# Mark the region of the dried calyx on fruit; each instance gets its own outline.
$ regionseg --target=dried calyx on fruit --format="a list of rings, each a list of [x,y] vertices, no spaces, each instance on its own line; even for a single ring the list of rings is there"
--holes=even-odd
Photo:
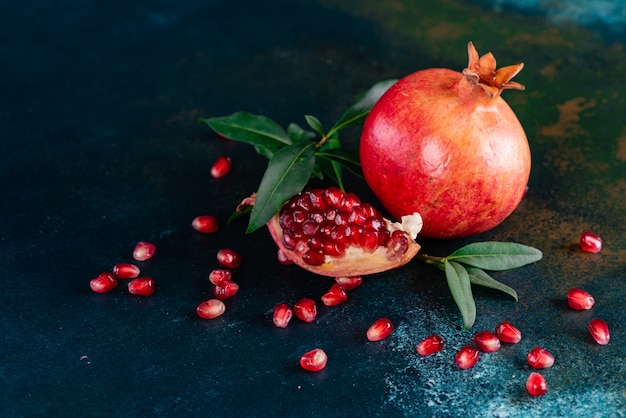
[[[345,193],[337,187],[331,187],[324,189],[308,189],[294,196],[284,204],[280,210],[267,224],[270,234],[282,252],[294,262],[303,268],[314,273],[331,277],[365,275],[386,271],[406,264],[417,254],[420,248],[415,239],[422,226],[422,220],[418,213],[403,217],[401,222],[391,222],[370,204],[361,202],[357,196],[351,193]]]

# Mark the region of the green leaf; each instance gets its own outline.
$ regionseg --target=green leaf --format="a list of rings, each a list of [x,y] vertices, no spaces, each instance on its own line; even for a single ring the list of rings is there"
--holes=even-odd
[[[516,301],[518,301],[518,296],[516,291],[512,288],[502,283],[497,281],[481,269],[473,267],[466,267],[466,271],[468,272],[470,280],[472,284],[481,286],[501,291],[509,295]]]
[[[306,142],[314,138],[317,135],[313,132],[304,129],[298,125],[294,123],[289,123],[287,130],[287,134],[293,142]]]
[[[358,177],[363,178],[363,174],[361,169],[358,152],[357,150],[340,148],[335,148],[328,150],[319,150],[316,155],[319,157],[323,157],[334,161],[340,164],[345,167]]]
[[[469,244],[457,250],[447,257],[448,260],[453,260],[460,263],[487,270],[498,271],[513,269],[535,262],[541,259],[542,255],[541,251],[535,248],[517,243],[488,241]]]
[[[205,123],[219,134],[229,139],[235,140],[251,144],[257,146],[273,148],[280,146],[288,145],[292,142],[282,127],[272,120],[264,116],[255,115],[245,112],[237,112],[229,116],[209,118],[200,118],[199,121]]]
[[[331,135],[341,129],[351,126],[357,125],[362,123],[372,107],[379,99],[397,80],[393,79],[379,82],[373,86],[350,107],[335,124],[331,129],[328,134]]]
[[[264,174],[258,189],[256,201],[251,213],[247,233],[250,233],[262,227],[280,208],[284,202],[302,190],[309,180],[315,164],[315,142],[292,144],[281,149],[273,155]]]
[[[445,274],[450,292],[460,311],[463,319],[465,330],[472,327],[476,318],[476,305],[472,293],[469,275],[465,268],[457,262],[446,260],[444,263]]]
[[[323,127],[320,121],[315,116],[309,115],[305,115],[305,118],[310,127],[323,136],[325,136]]]

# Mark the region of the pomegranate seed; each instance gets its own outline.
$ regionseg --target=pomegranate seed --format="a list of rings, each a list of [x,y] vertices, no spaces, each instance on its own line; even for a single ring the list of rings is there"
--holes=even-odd
[[[224,280],[214,287],[214,296],[220,300],[225,300],[233,296],[237,293],[239,289],[239,285],[232,281],[228,280]]]
[[[118,263],[113,266],[112,271],[116,278],[121,279],[135,278],[139,276],[140,272],[139,267],[133,264],[127,263]]]
[[[192,227],[197,231],[203,233],[215,233],[219,228],[219,222],[217,217],[210,215],[204,215],[202,216],[198,216],[192,220]]]
[[[470,345],[466,345],[460,349],[457,353],[455,357],[455,361],[458,367],[462,369],[467,369],[472,367],[476,364],[478,360],[480,355],[480,351],[476,348]]]
[[[294,304],[294,312],[298,318],[306,322],[312,322],[316,319],[317,313],[316,303],[313,299],[307,298],[303,298]]]
[[[155,245],[149,242],[144,242],[142,241],[137,243],[133,251],[133,258],[138,261],[145,261],[153,257],[156,249]]]
[[[276,305],[273,311],[273,322],[276,327],[283,328],[287,327],[293,315],[293,311],[291,307],[286,304],[282,303],[277,305]]]
[[[536,369],[549,368],[554,364],[554,358],[552,354],[547,350],[541,347],[535,347],[527,353],[526,357],[528,364],[532,367]]]
[[[242,261],[242,258],[240,254],[230,249],[220,249],[217,254],[217,259],[218,263],[227,268],[234,268],[239,267]]]
[[[115,277],[111,273],[107,272],[103,272],[94,278],[90,281],[90,287],[94,292],[99,293],[104,293],[109,291],[115,288],[118,283]]]
[[[545,378],[540,374],[536,372],[532,372],[529,376],[526,382],[526,387],[528,391],[531,396],[541,396],[547,393],[548,387]]]
[[[495,334],[501,342],[512,343],[519,343],[521,340],[521,332],[515,327],[510,323],[505,321],[496,326],[495,330]]]
[[[389,319],[385,318],[379,318],[369,327],[366,333],[367,339],[370,341],[379,341],[386,338],[390,335],[394,328],[393,324]]]
[[[223,282],[227,281],[231,281],[232,273],[230,270],[222,269],[215,269],[210,272],[208,277],[210,282],[214,285],[218,286]]]
[[[475,334],[473,338],[474,343],[484,352],[490,353],[491,352],[495,352],[499,350],[501,346],[500,339],[496,335],[489,331],[483,331]]]
[[[129,293],[136,295],[145,296],[149,296],[153,294],[156,290],[154,281],[151,277],[135,278],[128,283],[128,289]]]
[[[567,293],[567,298],[568,304],[572,309],[579,310],[587,310],[592,308],[596,302],[590,293],[582,289],[575,288],[571,288]]]
[[[601,345],[605,345],[609,343],[610,339],[610,334],[609,330],[608,325],[605,321],[599,318],[597,318],[590,321],[588,325],[589,330],[592,336],[597,343]]]
[[[336,283],[337,283],[344,287],[345,290],[352,290],[360,286],[362,282],[362,277],[360,276],[353,276],[349,277],[339,277],[335,278]]]
[[[346,301],[348,297],[347,293],[344,287],[337,283],[334,283],[330,288],[328,292],[324,294],[321,298],[322,302],[327,306],[334,306],[342,303]]]
[[[225,304],[221,300],[215,299],[209,299],[211,300],[204,301],[199,304],[196,310],[198,316],[205,319],[213,319],[221,315],[225,312]]]
[[[213,178],[220,178],[226,175],[231,170],[232,162],[230,158],[226,156],[220,156],[215,162],[212,167],[210,173]]]
[[[601,251],[602,246],[602,242],[601,238],[597,235],[591,232],[586,231],[582,233],[580,237],[579,244],[583,251],[593,253],[597,253]]]
[[[443,339],[438,335],[434,334],[429,336],[423,340],[417,345],[416,350],[420,355],[425,356],[436,353],[440,351],[444,348],[444,344]]]
[[[293,262],[282,250],[278,249],[277,254],[277,258],[280,264],[283,265],[289,265],[293,264]]]
[[[328,358],[326,353],[320,348],[316,348],[304,354],[300,359],[300,364],[302,368],[308,371],[317,372],[325,368]]]

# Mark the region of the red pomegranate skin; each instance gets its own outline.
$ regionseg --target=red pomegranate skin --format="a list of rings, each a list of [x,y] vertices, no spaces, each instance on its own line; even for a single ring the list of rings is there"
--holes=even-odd
[[[360,158],[366,181],[386,209],[396,218],[418,211],[425,222],[421,236],[432,238],[450,238],[474,235],[492,229],[510,215],[519,204],[525,192],[530,172],[531,158],[527,138],[517,117],[499,93],[491,97],[485,89],[462,73],[447,69],[425,69],[406,76],[391,87],[373,107],[364,124],[360,145]]]

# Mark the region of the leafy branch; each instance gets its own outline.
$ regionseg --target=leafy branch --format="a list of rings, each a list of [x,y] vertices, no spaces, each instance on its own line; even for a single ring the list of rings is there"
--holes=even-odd
[[[472,328],[476,318],[476,307],[471,287],[472,284],[490,288],[506,293],[517,301],[518,297],[517,292],[510,287],[492,278],[485,270],[492,271],[502,271],[514,269],[538,261],[543,257],[541,251],[535,248],[517,243],[489,241],[469,244],[455,251],[447,257],[438,257],[425,254],[419,254],[415,257],[444,271],[450,291],[455,302],[461,313],[465,329]]]
[[[305,129],[294,123],[290,124],[286,130],[268,117],[238,111],[230,116],[198,119],[223,137],[253,145],[258,153],[269,159],[268,165],[257,191],[256,202],[250,214],[247,232],[250,233],[262,227],[279,209],[286,200],[303,190],[311,177],[322,179],[326,176],[343,189],[342,171],[344,167],[358,176],[362,177],[357,151],[342,148],[338,133],[345,128],[362,124],[369,111],[379,98],[396,80],[388,80],[377,83],[373,86],[351,106],[329,130],[325,131],[322,123],[314,116],[306,115],[305,119],[312,131]]]

